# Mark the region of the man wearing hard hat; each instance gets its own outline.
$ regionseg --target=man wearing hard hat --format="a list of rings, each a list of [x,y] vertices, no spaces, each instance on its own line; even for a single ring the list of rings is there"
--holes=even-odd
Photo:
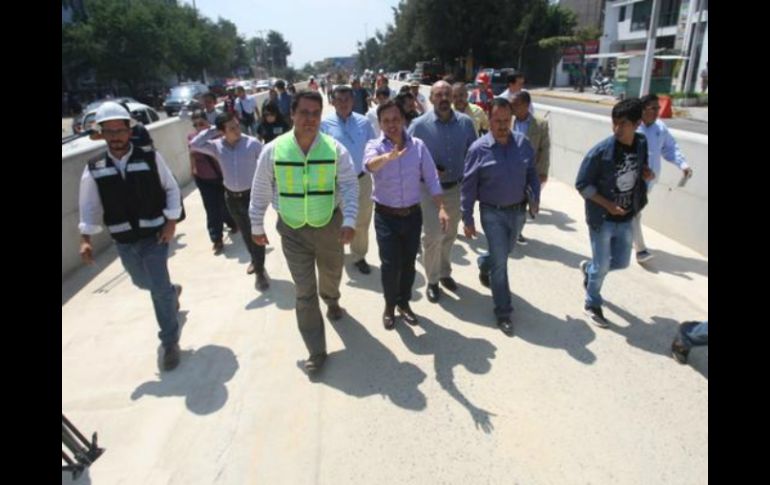
[[[169,243],[174,235],[176,223],[182,213],[180,190],[176,181],[160,153],[151,149],[141,149],[132,145],[130,141],[132,120],[125,108],[114,102],[105,102],[97,110],[95,120],[108,147],[105,157],[88,162],[81,178],[79,202],[80,214],[79,230],[81,234],[80,255],[85,264],[94,263],[91,236],[102,231],[102,226],[106,227],[115,242],[122,264],[136,286],[151,292],[155,314],[160,330],[158,334],[164,349],[163,370],[171,370],[177,367],[180,358],[178,312],[182,287],[171,283],[167,264]]]

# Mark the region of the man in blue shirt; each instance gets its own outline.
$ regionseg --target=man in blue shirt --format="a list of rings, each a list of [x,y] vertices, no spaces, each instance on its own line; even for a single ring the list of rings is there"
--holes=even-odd
[[[349,85],[339,85],[334,88],[332,95],[335,112],[321,122],[320,131],[331,136],[343,145],[349,151],[359,183],[358,212],[355,230],[355,235],[350,247],[357,269],[364,274],[368,274],[372,271],[365,259],[368,249],[369,226],[372,218],[372,184],[371,175],[363,170],[363,158],[366,145],[369,140],[375,138],[373,127],[366,117],[358,113],[353,112],[353,91]]]
[[[495,98],[492,102],[490,125],[491,131],[479,139],[470,147],[465,162],[465,171],[462,183],[462,208],[465,236],[471,238],[477,234],[473,216],[475,201],[479,201],[482,226],[488,242],[489,254],[481,256],[478,261],[481,272],[490,274],[495,316],[500,329],[509,336],[513,336],[513,325],[511,319],[512,307],[507,272],[508,255],[517,236],[523,226],[526,216],[527,194],[531,193],[534,200],[530,201],[536,208],[539,197],[540,184],[535,165],[535,152],[525,135],[510,129],[513,113],[510,103],[503,98]]]
[[[445,209],[449,217],[449,225],[444,233],[439,223],[438,210],[427,190],[423,188],[421,203],[424,221],[423,228],[424,265],[428,282],[427,293],[427,300],[434,303],[440,298],[439,282],[446,288],[454,292],[458,289],[451,275],[451,249],[457,234],[457,227],[460,220],[460,184],[463,176],[465,156],[469,147],[476,139],[476,134],[472,119],[465,114],[452,110],[452,90],[450,84],[444,81],[439,81],[431,87],[430,99],[434,109],[413,120],[407,131],[409,135],[421,139],[428,148],[437,168],[444,196]]]

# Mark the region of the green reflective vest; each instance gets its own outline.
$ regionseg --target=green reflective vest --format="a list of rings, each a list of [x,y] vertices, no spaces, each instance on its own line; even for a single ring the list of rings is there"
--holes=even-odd
[[[294,140],[294,133],[292,131],[278,137],[275,141],[274,164],[276,181],[279,194],[278,203],[278,211],[283,222],[292,228],[297,229],[307,224],[313,227],[324,227],[331,220],[335,206],[335,194],[337,157],[336,146],[332,138],[319,132],[319,140],[306,157]]]

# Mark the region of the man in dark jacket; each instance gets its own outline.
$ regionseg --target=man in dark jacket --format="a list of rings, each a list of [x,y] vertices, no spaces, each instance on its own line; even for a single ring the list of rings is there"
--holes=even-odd
[[[647,204],[645,181],[653,179],[654,175],[648,166],[648,150],[646,137],[635,131],[641,122],[642,105],[638,97],[617,103],[612,111],[613,135],[593,147],[584,158],[578,173],[575,186],[585,200],[586,217],[589,228],[592,256],[592,260],[585,260],[579,264],[584,276],[583,284],[586,289],[585,312],[597,326],[605,328],[609,325],[602,312],[603,301],[600,293],[604,279],[609,271],[625,268],[629,264],[632,246],[632,218]]]

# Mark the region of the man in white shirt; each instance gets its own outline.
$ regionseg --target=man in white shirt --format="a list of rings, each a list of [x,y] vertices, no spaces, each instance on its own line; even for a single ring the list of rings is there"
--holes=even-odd
[[[130,141],[132,121],[128,112],[116,102],[106,102],[98,108],[95,119],[108,148],[105,157],[92,161],[87,165],[81,178],[79,199],[81,240],[79,251],[84,264],[94,263],[91,235],[101,232],[104,224],[115,241],[122,264],[136,286],[151,292],[155,314],[160,330],[158,335],[164,349],[163,369],[169,371],[177,367],[180,358],[178,312],[182,287],[171,283],[168,270],[168,244],[173,238],[177,221],[183,218],[180,191],[177,183],[160,153],[153,150],[134,147]]]

